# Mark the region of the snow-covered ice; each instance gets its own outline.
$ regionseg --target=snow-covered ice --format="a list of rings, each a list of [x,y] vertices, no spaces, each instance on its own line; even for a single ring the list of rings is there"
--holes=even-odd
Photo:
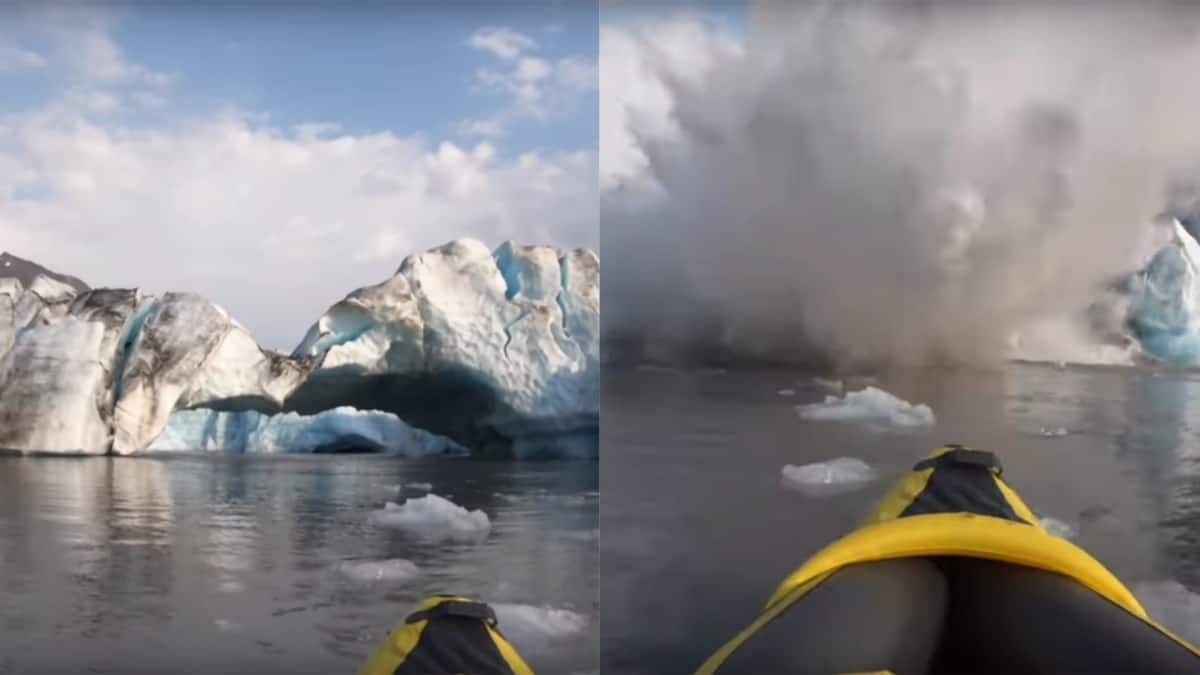
[[[415,428],[389,413],[342,407],[308,416],[291,413],[266,415],[253,411],[223,412],[201,409],[175,411],[170,415],[166,428],[146,449],[152,451],[176,451],[199,450],[238,453],[306,453],[356,450],[412,457],[446,454],[465,455],[470,451],[450,439]]]
[[[879,388],[870,386],[862,390],[847,393],[843,398],[828,396],[820,403],[797,406],[797,410],[803,419],[865,423],[874,427],[888,427],[911,428],[933,426],[936,417],[927,405],[909,403]]]
[[[841,457],[832,460],[801,465],[785,465],[781,470],[781,483],[787,488],[801,492],[809,496],[829,496],[857,490],[875,478],[875,471],[865,462],[857,458]]]
[[[422,497],[409,499],[402,504],[388,502],[383,509],[372,512],[369,519],[373,525],[399,529],[434,539],[474,539],[483,537],[491,530],[490,518],[481,510],[468,510],[443,497],[431,493]]]
[[[396,559],[366,559],[342,561],[337,568],[340,574],[352,580],[360,582],[381,582],[402,583],[410,581],[420,576],[420,570],[416,564],[407,559]]]

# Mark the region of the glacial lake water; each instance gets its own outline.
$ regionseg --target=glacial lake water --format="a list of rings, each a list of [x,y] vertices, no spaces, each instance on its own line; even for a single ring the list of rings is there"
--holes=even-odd
[[[0,457],[0,673],[231,673],[236,672],[351,673],[418,601],[430,594],[449,592],[477,596],[497,607],[501,630],[539,672],[595,672],[598,668],[598,467],[596,462],[493,462],[466,460],[404,460],[375,456],[219,456],[187,453],[175,456],[96,458]],[[482,509],[491,519],[491,531],[480,541],[441,540],[371,524],[369,514],[390,502],[424,495],[428,489],[468,509]],[[415,579],[393,574],[398,564],[372,565],[371,560],[408,559],[420,569]]]
[[[1013,364],[998,372],[908,372],[880,378],[875,384],[908,401],[930,404],[937,418],[935,427],[904,433],[877,433],[861,425],[801,419],[795,406],[822,400],[830,392],[810,375],[784,370],[706,371],[607,368],[602,376],[603,427],[601,457],[603,481],[601,570],[603,671],[625,673],[688,673],[754,618],[780,580],[809,556],[853,527],[896,478],[937,445],[959,443],[997,452],[1007,478],[1036,512],[1069,525],[1075,539],[1133,588],[1151,615],[1182,635],[1200,643],[1200,374],[1129,368],[1084,368]],[[843,457],[861,458],[875,470],[877,479],[849,492],[815,497],[783,486],[781,468]]]

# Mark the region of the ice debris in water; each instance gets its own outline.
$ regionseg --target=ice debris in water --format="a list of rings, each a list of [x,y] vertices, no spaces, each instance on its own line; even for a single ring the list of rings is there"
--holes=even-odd
[[[1046,437],[1064,437],[1070,434],[1069,430],[1064,427],[1050,428],[1042,427],[1039,431],[1039,435]]]
[[[783,389],[777,390],[777,395],[785,397],[790,397],[795,396],[796,393],[794,389],[787,388]]]
[[[491,605],[495,611],[500,630],[513,642],[527,648],[533,643],[570,637],[583,631],[588,625],[589,621],[586,616],[568,609],[524,604],[512,604],[500,603]]]
[[[838,380],[831,380],[817,377],[819,378],[814,378],[813,382],[817,385],[821,387],[841,394],[844,390],[844,385],[842,381]]]
[[[1073,526],[1061,520],[1051,517],[1042,517],[1039,521],[1041,525],[1049,534],[1065,539],[1073,539],[1076,533]]]
[[[431,483],[424,482],[426,483],[409,483],[404,485],[405,490],[413,490],[429,492],[432,491],[433,487]]]
[[[355,581],[367,582],[374,581],[397,582],[402,583],[416,578],[420,573],[419,567],[407,559],[365,559],[344,561],[338,565],[338,571],[344,576]]]
[[[842,398],[827,396],[823,402],[797,406],[798,413],[806,419],[851,422],[862,422],[874,426],[911,428],[932,426],[936,418],[929,406],[922,404],[913,405],[879,388],[869,386],[862,390],[848,393]]]
[[[1151,617],[1180,636],[1194,643],[1200,642],[1200,594],[1192,591],[1176,580],[1139,581],[1132,588],[1135,595]]]
[[[487,514],[481,510],[470,511],[443,497],[430,493],[423,497],[408,499],[403,504],[387,503],[384,509],[373,511],[370,517],[372,524],[399,529],[437,539],[475,538],[483,536],[490,530],[491,525]]]
[[[841,457],[829,461],[800,465],[786,465],[781,469],[782,483],[785,487],[804,493],[809,496],[829,496],[852,491],[858,489],[875,478],[875,471],[865,462],[857,458]]]

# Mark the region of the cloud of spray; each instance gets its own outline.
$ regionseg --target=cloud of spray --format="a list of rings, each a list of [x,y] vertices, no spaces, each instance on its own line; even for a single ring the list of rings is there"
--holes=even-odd
[[[1162,240],[1162,230],[1149,225],[1166,206],[1167,189],[1200,162],[1200,93],[1190,84],[1200,69],[1200,7],[1190,3],[1089,2],[1022,3],[1012,2],[769,3],[752,7],[744,42],[735,45],[695,17],[601,29],[602,145],[620,149],[602,161],[602,243],[611,269],[606,276],[605,340],[727,350],[741,355],[805,360],[815,354],[838,363],[980,363],[1007,357],[1013,333],[1040,334],[1039,356],[1072,359],[1091,346],[1082,311],[1116,278],[1134,271]]]

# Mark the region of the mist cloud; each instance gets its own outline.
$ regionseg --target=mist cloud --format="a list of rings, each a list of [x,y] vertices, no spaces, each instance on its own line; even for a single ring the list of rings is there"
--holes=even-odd
[[[668,345],[667,350],[722,347],[740,355],[800,359],[818,355],[844,363],[987,362],[1005,357],[1012,334],[1024,331],[1049,358],[1069,358],[1090,347],[1086,330],[1075,320],[1106,284],[1140,266],[1163,234],[1149,225],[1166,205],[1168,186],[1188,176],[1200,158],[1192,78],[1200,69],[1200,7],[1175,3],[835,3],[768,3],[753,6],[745,39],[737,40],[692,15],[602,30],[602,242],[612,270],[606,278],[606,340],[632,339]],[[622,85],[605,76],[610,60],[641,80]]]

